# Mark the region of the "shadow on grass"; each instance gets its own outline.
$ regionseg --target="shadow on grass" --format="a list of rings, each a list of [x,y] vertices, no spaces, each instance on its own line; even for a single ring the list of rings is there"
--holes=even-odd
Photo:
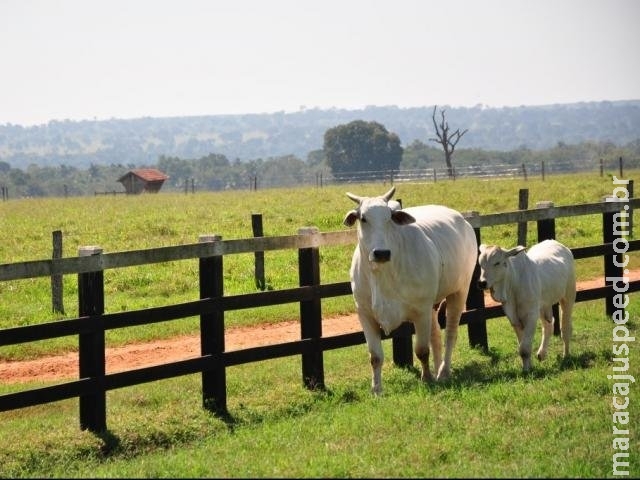
[[[101,439],[103,443],[101,447],[101,453],[104,457],[108,457],[121,448],[121,441],[119,437],[108,430],[96,433],[96,436]]]
[[[320,407],[336,407],[341,405],[360,402],[364,398],[362,384],[351,387],[340,387],[333,389],[325,387],[308,390],[308,395],[298,401],[293,401],[287,404],[281,404],[269,409],[258,409],[246,406],[242,403],[236,407],[235,412],[210,410],[211,415],[224,423],[229,433],[234,433],[238,427],[254,427],[265,423],[271,420],[281,418],[301,418]]]
[[[584,352],[577,355],[570,355],[564,358],[559,355],[557,359],[558,364],[561,371],[568,370],[588,369],[594,367],[595,363],[599,356],[608,361],[610,361],[610,352],[605,351],[604,356],[602,352],[600,355],[594,352]]]
[[[608,362],[610,355],[609,351],[595,352],[588,351],[562,358],[559,354],[555,360],[548,359],[544,362],[535,361],[532,371],[526,374],[521,371],[519,358],[515,361],[513,352],[508,354],[495,349],[490,349],[482,352],[481,358],[453,368],[452,377],[443,381],[424,384],[420,381],[421,370],[414,365],[390,369],[384,380],[384,391],[396,395],[409,394],[423,388],[427,395],[448,390],[453,391],[491,384],[514,381],[521,379],[541,380],[558,375],[564,371],[594,368],[598,361]],[[372,397],[367,378],[354,385],[312,390],[303,400],[290,402],[268,410],[248,408],[241,404],[232,414],[229,410],[219,411],[208,409],[213,417],[221,421],[230,434],[240,427],[256,427],[275,418],[303,418],[314,411],[336,408],[349,404],[366,402]],[[166,448],[198,439],[206,429],[184,434],[179,438],[168,433],[166,437],[156,434],[143,438],[138,437],[134,446],[128,438],[122,439],[110,431],[95,434],[102,442],[100,453],[104,459],[121,456],[134,456],[149,448]]]
[[[536,359],[533,360],[533,368],[528,372],[523,372],[520,364],[506,365],[513,360],[513,354],[508,354],[492,348],[480,351],[482,355],[490,361],[473,360],[461,366],[455,366],[450,378],[436,382],[431,382],[425,385],[429,390],[433,391],[450,388],[469,387],[476,385],[485,385],[500,382],[522,379],[540,380],[557,375],[564,371],[587,369],[594,367],[598,359],[610,362],[610,354],[606,352],[597,353],[590,351],[584,352],[564,358],[559,354],[554,361],[547,359],[541,362]],[[420,369],[413,366],[397,368],[409,375],[396,375],[388,381],[394,385],[394,390],[399,393],[408,392],[415,388],[415,380],[420,380],[421,373]]]

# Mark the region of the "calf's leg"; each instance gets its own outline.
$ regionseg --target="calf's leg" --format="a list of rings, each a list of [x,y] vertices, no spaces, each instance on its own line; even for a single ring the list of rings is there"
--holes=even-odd
[[[568,357],[570,353],[570,342],[572,334],[572,312],[575,300],[571,299],[563,299],[560,301],[561,313],[561,336],[564,344],[563,353],[563,357]]]
[[[523,364],[523,372],[529,372],[532,366],[531,361],[532,346],[535,329],[538,318],[538,311],[530,312],[522,317],[522,334],[519,346],[519,351]]]
[[[540,346],[537,352],[537,357],[539,361],[543,361],[546,357],[550,340],[553,335],[553,330],[554,320],[552,308],[551,306],[541,308],[540,316],[541,320],[542,333],[542,337]]]

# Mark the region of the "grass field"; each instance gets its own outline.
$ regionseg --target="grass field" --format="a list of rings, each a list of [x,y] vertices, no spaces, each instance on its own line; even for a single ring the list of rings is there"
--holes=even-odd
[[[554,337],[548,359],[527,375],[521,375],[514,334],[504,318],[488,321],[490,351],[486,354],[467,346],[465,326],[461,328],[450,381],[425,386],[419,382],[416,369],[400,369],[391,364],[390,342],[385,342],[387,360],[383,370],[384,396],[374,399],[369,392],[370,371],[365,345],[325,353],[326,392],[310,392],[302,388],[299,357],[292,357],[229,368],[227,374],[230,419],[217,418],[201,408],[200,378],[196,374],[108,392],[107,402],[109,431],[99,437],[78,428],[77,399],[0,414],[0,477],[592,477],[612,477],[612,380],[612,321],[605,316],[603,300],[576,304],[572,356],[561,360],[561,341]],[[80,199],[15,200],[0,204],[0,226],[6,235],[0,250],[0,263],[49,258],[51,230],[63,230],[66,256],[76,256],[78,246],[99,244],[108,252],[196,242],[199,234],[220,233],[225,239],[251,237],[250,213],[263,213],[266,235],[295,234],[300,226],[315,225],[323,231],[342,230],[342,217],[353,205],[344,194],[345,189],[361,195],[382,194],[389,185],[352,185],[314,190],[284,190]],[[518,188],[529,188],[530,204],[547,199],[561,205],[598,201],[612,190],[611,178],[577,174],[531,181],[462,181],[417,185],[398,185],[397,195],[405,206],[427,203],[444,203],[460,210],[477,210],[484,214],[517,209]],[[197,299],[196,262],[174,262],[178,265],[131,268],[105,274],[108,312]],[[0,328],[53,320],[46,281],[0,282]],[[556,237],[571,247],[601,243],[601,219],[595,216],[557,220]],[[252,256],[224,262],[227,293],[254,292]],[[297,273],[286,254],[266,254],[268,282],[278,289],[296,285]],[[640,403],[635,383],[629,392],[630,473],[637,478],[640,473],[638,434]],[[347,280],[351,246],[322,254],[322,282]],[[0,358],[25,358],[77,347],[77,339],[68,343],[40,342],[36,348],[0,348]],[[188,320],[168,329],[150,329],[107,339],[110,345],[195,330],[196,322]],[[483,242],[514,246],[516,225],[483,229]],[[228,324],[243,324],[297,315],[297,305],[290,312],[271,310],[262,318],[230,317]],[[640,315],[640,298],[632,293],[627,326],[634,337]],[[579,279],[601,275],[602,261],[579,261]],[[65,277],[66,316],[73,316],[76,307],[74,279]],[[636,343],[629,343],[629,373],[640,379],[640,357]],[[351,298],[333,303],[322,312],[354,310]],[[530,224],[529,244],[534,242],[535,224]],[[632,268],[639,268],[638,255],[632,254]],[[0,384],[0,394],[16,387]]]
[[[504,318],[488,322],[489,354],[468,347],[464,326],[454,355],[452,379],[442,384],[422,385],[416,369],[399,369],[388,360],[383,368],[384,396],[376,399],[369,394],[369,368],[365,345],[325,353],[326,392],[310,392],[301,387],[300,360],[294,357],[229,368],[227,374],[230,418],[225,421],[202,410],[199,376],[193,375],[108,392],[107,402],[110,430],[102,437],[78,430],[76,400],[0,414],[0,477],[319,477],[610,477],[612,472],[612,383],[606,376],[612,373],[612,322],[604,316],[602,301],[579,303],[575,310],[573,352],[569,360],[560,360],[561,341],[554,337],[548,360],[535,364],[532,374],[522,375],[514,334]],[[629,395],[631,474],[637,478],[639,407],[637,389],[634,384]],[[629,354],[630,373],[640,378],[638,347],[634,343]],[[640,299],[632,297],[630,330],[636,335]],[[391,358],[389,341],[385,342],[387,358]]]

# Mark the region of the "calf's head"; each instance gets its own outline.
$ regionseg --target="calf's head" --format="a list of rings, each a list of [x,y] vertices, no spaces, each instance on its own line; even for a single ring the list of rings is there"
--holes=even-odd
[[[388,239],[392,238],[391,229],[399,225],[405,225],[415,222],[415,218],[411,215],[398,208],[399,204],[395,201],[391,201],[391,206],[389,203],[395,191],[395,187],[393,187],[383,195],[376,197],[360,197],[347,191],[346,196],[358,204],[357,209],[348,211],[343,221],[346,226],[353,226],[358,219],[358,240],[359,246],[366,255],[369,261],[377,263],[383,263],[391,260],[391,245]]]
[[[484,290],[489,289],[493,293],[494,287],[502,282],[507,270],[509,257],[518,254],[526,249],[522,246],[517,246],[505,251],[500,246],[480,244],[479,251],[478,263],[481,269],[479,279],[477,284],[478,288]]]

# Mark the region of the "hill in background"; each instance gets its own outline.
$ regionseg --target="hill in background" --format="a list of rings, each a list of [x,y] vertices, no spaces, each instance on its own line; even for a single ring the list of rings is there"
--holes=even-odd
[[[25,168],[32,163],[41,166],[65,165],[85,168],[91,165],[126,165],[135,166],[155,164],[160,155],[194,159],[214,153],[224,155],[231,160],[243,161],[289,155],[305,160],[309,152],[322,148],[325,130],[354,120],[377,121],[399,136],[404,147],[416,140],[426,143],[435,135],[432,120],[433,107],[400,108],[395,106],[371,106],[360,110],[330,109],[306,109],[291,113],[280,112],[265,114],[223,115],[83,121],[52,121],[45,125],[26,127],[10,124],[0,125],[0,161],[9,163],[13,168]],[[640,138],[640,100],[494,108],[481,106],[453,108],[445,106],[447,120],[453,129],[469,129],[457,148],[475,148],[504,151],[522,148],[537,150],[553,147],[559,143],[574,144],[586,141],[609,142],[621,146]]]

